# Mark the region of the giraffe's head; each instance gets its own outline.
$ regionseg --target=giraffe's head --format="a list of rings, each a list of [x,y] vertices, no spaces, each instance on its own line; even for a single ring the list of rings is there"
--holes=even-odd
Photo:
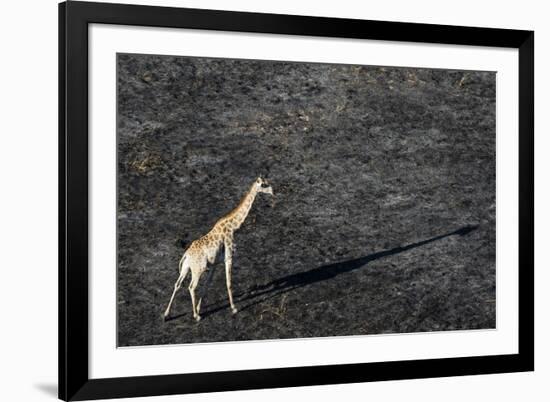
[[[266,179],[262,179],[261,177],[258,177],[255,182],[255,185],[257,192],[262,193],[273,195],[273,191],[271,186],[269,185],[268,184]]]

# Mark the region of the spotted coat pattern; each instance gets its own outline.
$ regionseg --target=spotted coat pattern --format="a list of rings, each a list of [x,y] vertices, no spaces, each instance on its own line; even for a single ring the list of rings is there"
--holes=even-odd
[[[191,271],[191,280],[189,286],[194,319],[200,321],[200,308],[201,300],[196,300],[196,289],[201,275],[205,272],[208,263],[213,264],[222,245],[224,246],[225,258],[226,283],[231,310],[234,315],[237,311],[233,299],[231,285],[232,258],[234,247],[234,232],[241,227],[247,216],[258,193],[273,194],[272,189],[263,178],[258,178],[236,208],[231,212],[219,220],[207,234],[192,242],[181,258],[179,265],[179,276],[175,284],[173,293],[164,314],[166,319],[169,315],[174,298],[189,270]]]

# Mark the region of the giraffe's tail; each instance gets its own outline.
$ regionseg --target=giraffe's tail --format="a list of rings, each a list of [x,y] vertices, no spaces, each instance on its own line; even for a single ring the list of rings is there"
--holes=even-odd
[[[175,243],[176,246],[183,249],[186,247],[187,243],[186,241],[180,238],[178,238]]]

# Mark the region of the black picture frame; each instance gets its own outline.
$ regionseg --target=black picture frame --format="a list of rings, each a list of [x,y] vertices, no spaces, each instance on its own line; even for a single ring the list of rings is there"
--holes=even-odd
[[[59,399],[78,400],[175,394],[389,380],[528,371],[534,370],[534,32],[528,31],[314,17],[266,14],[71,1],[59,4]],[[89,379],[88,320],[88,67],[88,25],[92,23],[230,31],[380,40],[514,48],[519,50],[519,150],[519,257],[518,264],[519,286],[519,342],[517,354],[320,366],[204,373],[97,379]]]

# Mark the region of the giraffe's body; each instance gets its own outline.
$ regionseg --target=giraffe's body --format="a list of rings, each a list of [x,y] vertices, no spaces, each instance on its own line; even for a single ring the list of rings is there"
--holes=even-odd
[[[232,312],[236,314],[237,310],[233,302],[231,286],[231,271],[232,265],[233,239],[234,233],[242,224],[248,215],[257,194],[262,193],[272,194],[272,190],[270,186],[266,186],[264,180],[258,178],[237,207],[231,212],[219,220],[207,234],[192,242],[184,254],[180,261],[179,268],[179,276],[176,282],[172,296],[163,317],[168,317],[172,303],[177,292],[180,288],[185,277],[190,269],[192,276],[189,288],[192,302],[194,318],[198,321],[201,319],[199,313],[200,309],[201,300],[196,301],[195,291],[198,284],[199,279],[206,269],[208,263],[213,264],[220,248],[223,244],[225,255],[226,282],[229,300]]]

